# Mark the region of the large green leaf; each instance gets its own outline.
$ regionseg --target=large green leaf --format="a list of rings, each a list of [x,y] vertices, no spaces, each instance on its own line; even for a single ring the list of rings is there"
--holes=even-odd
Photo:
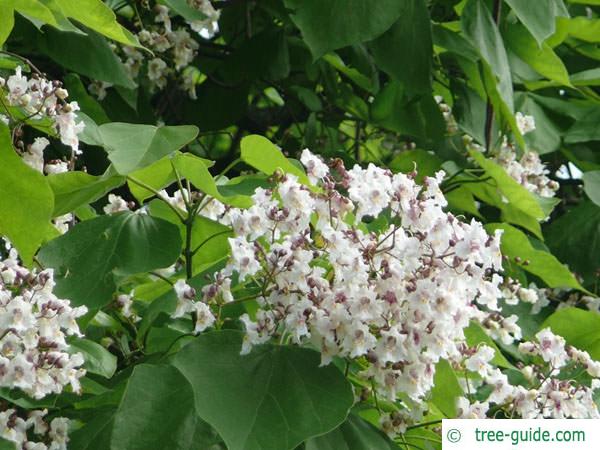
[[[52,11],[44,4],[37,0],[4,0],[1,5],[2,11],[0,15],[0,46],[4,43],[10,34],[14,26],[14,13],[17,12],[31,20],[43,24],[47,23],[57,27],[59,26]]]
[[[376,63],[380,68],[402,82],[408,92],[413,93],[428,92],[431,88],[432,48],[431,23],[427,8],[423,0],[406,0],[399,3],[403,6],[403,11],[396,23],[386,32],[369,44]]]
[[[195,139],[198,134],[198,128],[194,126],[160,126],[120,123],[108,123],[102,125],[98,128],[104,148],[108,152],[108,156],[118,173],[127,174],[145,167],[183,147]]]
[[[124,183],[125,178],[115,174],[110,168],[103,176],[93,176],[86,173],[78,171],[49,175],[47,179],[55,197],[53,216],[59,216],[71,212],[83,205],[88,204],[100,198],[108,192]]]
[[[596,312],[584,310],[572,307],[559,309],[546,319],[540,328],[550,327],[554,333],[564,337],[568,344],[572,345],[581,350],[588,351],[594,360],[600,360],[600,315]]]
[[[158,366],[142,364],[135,367],[125,386],[115,409],[103,410],[97,409],[85,426],[72,433],[70,437],[69,448],[75,450],[133,450],[192,449],[197,425],[200,421],[196,416],[194,409],[194,396],[189,382],[172,366]]]
[[[583,290],[581,286],[572,273],[550,253],[546,251],[535,249],[525,234],[516,228],[506,224],[491,224],[486,225],[486,229],[490,232],[500,229],[503,230],[501,241],[501,248],[503,255],[507,256],[510,260],[509,264],[516,264],[524,270],[542,279],[550,288],[567,287]],[[517,257],[521,259],[520,264],[513,260]]]
[[[394,0],[380,0],[376,2],[368,0],[332,0],[325,2],[321,0],[284,0],[285,6],[293,10],[291,18],[300,30],[315,59],[332,50],[374,39],[390,28],[405,10],[405,2]]]
[[[430,94],[415,98],[408,98],[400,81],[391,81],[380,90],[371,105],[371,118],[373,122],[385,128],[414,138],[424,147],[430,149],[436,148],[436,144],[442,140],[446,129],[446,125],[438,105]]]
[[[38,34],[37,45],[40,51],[65,68],[94,79],[129,88],[134,88],[135,84],[128,74],[124,65],[110,47],[106,39],[96,32],[89,30],[86,35],[62,32],[49,28],[43,33]]]
[[[588,201],[582,203],[551,223],[546,230],[546,236],[548,245],[554,254],[569,265],[572,270],[585,278],[586,284],[592,285],[596,279],[596,272],[600,267],[600,207]]]
[[[46,267],[52,267],[56,270],[57,280],[56,291],[58,295],[71,299],[76,305],[85,305],[92,310],[97,309],[110,302],[116,287],[116,277],[149,271],[170,266],[180,255],[182,242],[178,228],[169,222],[145,215],[126,212],[113,215],[101,216],[78,224],[65,234],[51,241],[42,248],[39,254],[40,261]]]
[[[555,17],[561,13],[561,11],[556,11],[556,5],[555,0],[505,0],[510,6],[520,20],[534,37],[539,45],[547,38],[553,34],[555,30]]]
[[[305,173],[285,157],[279,148],[266,138],[258,135],[250,135],[242,139],[241,144],[241,159],[251,166],[266,174],[270,175],[279,169],[285,173],[289,173],[298,177],[300,182],[306,184],[310,183]]]
[[[481,56],[489,65],[492,71],[498,80],[498,92],[501,98],[511,113],[513,110],[513,95],[512,82],[508,60],[506,52],[502,38],[488,8],[483,0],[469,0],[464,9],[461,16],[461,24],[464,35],[479,52]]]
[[[200,417],[214,427],[224,440],[230,450],[284,450],[293,449],[304,440],[330,431],[343,422],[353,402],[353,395],[350,385],[335,366],[319,367],[320,361],[319,354],[311,350],[294,347],[266,345],[255,348],[249,355],[241,356],[242,333],[234,331],[221,331],[202,335],[182,349],[174,358],[173,363],[189,381],[193,388],[197,412]]]
[[[315,438],[309,439],[305,444],[305,450],[398,450],[399,448],[389,437],[356,414],[350,414],[345,422],[331,432]]]
[[[556,54],[549,45],[544,43],[538,44],[527,30],[522,26],[516,24],[507,28],[506,35],[508,45],[511,50],[540,74],[548,79],[559,83],[566,86],[571,86],[568,72],[562,61]]]
[[[136,37],[130,32],[119,24],[114,13],[105,3],[100,0],[78,0],[75,2],[71,0],[53,0],[64,15],[75,20],[105,36],[111,39],[130,46],[140,46]]]
[[[35,253],[42,242],[51,236],[53,228],[50,222],[54,206],[54,197],[51,189],[43,175],[26,165],[19,157],[13,148],[8,128],[0,120],[0,235],[7,236],[19,252],[20,256],[26,264],[30,264]]]

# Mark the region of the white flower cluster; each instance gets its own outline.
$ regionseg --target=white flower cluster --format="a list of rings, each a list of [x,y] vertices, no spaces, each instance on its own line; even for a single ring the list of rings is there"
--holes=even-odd
[[[490,364],[495,350],[482,344],[465,362],[465,368],[481,376],[482,386],[489,386],[493,389],[485,402],[471,402],[462,396],[458,401],[459,418],[485,418],[491,404],[495,404],[505,409],[508,414],[526,418],[600,418],[600,414],[593,398],[594,390],[600,387],[600,362],[594,361],[588,353],[566,345],[563,338],[554,334],[547,327],[536,334],[536,342],[522,342],[518,348],[521,353],[541,358],[543,363],[522,366],[521,371],[532,387],[528,388],[521,385],[512,385],[505,374]],[[582,368],[576,377],[559,376],[562,368]],[[592,379],[590,386],[578,379],[585,371]]]
[[[232,301],[230,289],[232,281],[256,286],[259,308],[255,315],[240,317],[246,329],[242,352],[247,353],[255,345],[268,341],[273,335],[282,333],[297,344],[311,343],[320,350],[323,364],[328,364],[333,357],[362,358],[370,363],[362,375],[374,382],[380,395],[392,400],[405,393],[414,403],[420,403],[432,386],[436,363],[441,359],[460,357],[464,339],[463,330],[472,319],[482,320],[487,316],[477,305],[498,311],[497,299],[501,297],[501,256],[499,248],[500,232],[490,237],[477,220],[465,223],[443,210],[447,203],[439,188],[444,173],[425,179],[423,187],[416,184],[410,175],[393,173],[372,165],[345,170],[341,161],[334,161],[331,169],[306,149],[300,158],[314,187],[303,186],[294,175],[282,176],[274,190],[256,189],[253,206],[246,210],[230,208],[219,219],[233,228],[235,237],[229,239],[232,255],[229,264],[217,276],[217,281],[203,289],[203,301],[207,303]]]
[[[188,30],[190,29],[204,39],[211,39],[218,30],[218,21],[221,13],[214,8],[209,0],[188,0],[188,5],[203,14],[205,18],[201,20],[185,21],[186,26],[174,27],[171,20],[170,9],[162,4],[155,4],[154,9],[155,13],[154,24],[145,24],[137,34],[140,42],[153,52],[154,56],[147,60],[147,77],[153,89],[161,89],[165,88],[169,79],[178,79],[182,89],[188,92],[190,98],[196,99],[196,80],[199,76],[199,72],[190,66],[195,56],[199,46]],[[120,48],[114,47],[132,78],[136,80],[147,58],[145,54],[139,50],[132,47],[125,46]],[[104,98],[106,90],[111,84],[95,81],[90,86],[90,91],[100,99]]]
[[[21,155],[24,162],[31,167],[41,173],[52,174],[63,173],[69,171],[69,164],[65,161],[57,160],[53,160],[46,163],[44,157],[44,151],[50,143],[48,139],[44,137],[37,137],[32,144],[27,147],[26,151],[23,151]]]
[[[547,198],[554,197],[559,187],[558,183],[547,176],[550,172],[540,158],[538,153],[533,151],[525,151],[520,159],[519,159],[513,146],[505,140],[495,158],[496,162],[503,167],[510,176],[531,192]]]
[[[0,77],[0,92],[6,91],[5,98],[9,106],[18,107],[24,112],[27,118],[35,120],[47,118],[51,120],[55,130],[60,137],[62,143],[70,147],[75,154],[79,153],[79,143],[78,134],[83,131],[84,123],[78,122],[76,113],[79,109],[77,102],[67,102],[68,93],[62,86],[60,81],[50,81],[35,72],[29,80],[23,73],[20,66],[16,68],[15,73],[6,79]],[[39,144],[40,149],[35,149],[31,155],[42,154],[44,145]]]
[[[67,450],[69,419],[61,417],[53,418],[49,423],[44,419],[48,410],[34,410],[29,412],[27,418],[23,420],[14,409],[7,409],[4,411],[0,412],[0,437],[4,439],[15,443],[18,449],[29,450]],[[30,440],[30,436],[36,436],[38,442]]]
[[[79,379],[86,373],[81,367],[84,361],[80,353],[70,354],[66,338],[71,335],[82,336],[75,320],[88,312],[85,306],[72,308],[69,301],[57,298],[52,292],[54,286],[53,271],[50,269],[39,272],[31,271],[20,265],[16,249],[10,249],[8,258],[0,261],[0,387],[18,388],[34,398],[39,399],[49,394],[62,392],[65,386],[70,385],[75,393],[80,391]]]
[[[172,318],[180,318],[191,312],[195,319],[195,327],[194,332],[199,333],[212,326],[215,322],[215,318],[211,311],[209,306],[206,303],[194,300],[196,296],[196,290],[190,287],[183,279],[179,279],[173,286],[177,296],[177,304],[175,312],[172,314]]]
[[[500,147],[493,158],[496,163],[503,167],[510,176],[529,191],[540,196],[549,198],[554,197],[559,187],[558,183],[548,177],[549,171],[541,160],[539,155],[536,151],[526,150],[520,159],[513,144],[504,136]],[[517,112],[516,117],[517,126],[523,135],[535,130],[535,122],[534,117]],[[471,136],[465,135],[463,139],[467,147],[483,152],[485,148],[473,142],[475,141]]]

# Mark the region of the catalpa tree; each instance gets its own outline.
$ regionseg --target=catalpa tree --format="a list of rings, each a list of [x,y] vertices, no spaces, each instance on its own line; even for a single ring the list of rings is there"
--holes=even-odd
[[[596,400],[600,391],[600,173],[599,2],[591,0],[1,0],[0,13],[0,449],[210,450],[440,449],[442,418],[600,418]]]

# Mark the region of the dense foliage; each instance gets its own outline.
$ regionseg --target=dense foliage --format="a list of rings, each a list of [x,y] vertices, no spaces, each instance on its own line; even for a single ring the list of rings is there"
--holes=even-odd
[[[441,418],[600,418],[596,402],[600,387],[600,91],[600,1],[589,0],[0,0],[0,449],[172,449],[289,450],[441,449]]]

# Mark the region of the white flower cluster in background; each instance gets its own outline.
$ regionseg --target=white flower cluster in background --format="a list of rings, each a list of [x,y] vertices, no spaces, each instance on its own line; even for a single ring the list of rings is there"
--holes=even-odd
[[[150,56],[136,48],[124,46],[114,48],[120,56],[129,74],[134,80],[138,78],[141,69],[146,65],[146,74],[151,86],[155,90],[165,89],[169,79],[176,79],[182,89],[188,92],[190,98],[196,99],[196,84],[199,73],[191,64],[199,47],[198,43],[193,35],[197,34],[203,39],[211,39],[218,31],[218,23],[220,12],[214,8],[209,0],[188,0],[188,5],[206,18],[185,22],[185,26],[175,27],[172,22],[171,10],[163,4],[155,4],[154,9],[155,14],[154,23],[144,25],[137,35],[141,44],[152,51],[154,55]],[[95,81],[90,86],[90,91],[100,99],[105,97],[107,88],[112,85],[104,82]]]
[[[34,120],[51,119],[55,131],[59,134],[62,143],[70,147],[75,154],[79,154],[79,142],[78,135],[83,131],[84,123],[78,122],[76,113],[79,109],[77,102],[67,102],[68,93],[62,86],[61,82],[48,80],[35,72],[30,78],[25,77],[20,66],[16,68],[15,73],[6,79],[0,77],[0,92],[2,92],[3,100],[10,106],[20,108],[28,119]],[[39,156],[43,154],[44,144],[39,142],[38,147],[31,152],[30,159],[43,169],[44,165],[43,157],[40,164]]]
[[[6,409],[0,413],[0,437],[4,439],[15,443],[18,449],[31,450],[67,450],[69,419],[61,417],[54,418],[50,421],[44,419],[48,410],[36,410],[30,411],[25,419],[19,416],[16,410],[12,409]],[[35,436],[37,440],[30,440],[30,436]]]
[[[370,363],[361,375],[374,383],[379,394],[390,400],[407,397],[416,404],[422,404],[433,383],[436,363],[443,358],[461,358],[464,339],[463,331],[473,319],[482,321],[489,317],[478,306],[497,312],[503,278],[497,273],[501,270],[500,231],[491,237],[476,220],[466,223],[443,210],[447,203],[439,187],[444,173],[425,179],[424,186],[417,185],[410,175],[393,173],[372,165],[346,170],[340,161],[334,161],[331,169],[318,157],[305,150],[300,158],[314,187],[303,186],[294,175],[284,175],[273,190],[258,188],[253,196],[254,206],[246,210],[230,208],[219,219],[232,227],[235,235],[229,239],[232,253],[230,262],[202,292],[204,304],[232,301],[231,283],[259,283],[258,310],[252,317],[245,313],[241,318],[246,330],[242,352],[247,353],[254,346],[282,334],[297,344],[311,344],[320,350],[323,364],[328,364],[334,357],[363,358]],[[515,317],[505,336],[519,335]]]
[[[503,167],[510,176],[531,192],[543,197],[554,197],[559,187],[557,182],[548,178],[549,171],[541,160],[538,153],[531,151],[526,151],[519,159],[514,147],[505,140],[495,158],[496,162]]]
[[[552,333],[547,327],[536,334],[536,342],[522,342],[518,348],[521,353],[542,359],[542,363],[522,365],[521,372],[532,387],[511,384],[507,376],[490,363],[494,355],[494,350],[490,347],[482,345],[465,361],[465,369],[478,374],[481,379],[479,383],[470,380],[473,388],[487,386],[492,388],[491,392],[484,402],[475,401],[471,402],[465,397],[458,398],[458,408],[459,418],[485,418],[492,404],[506,408],[508,415],[531,419],[544,418],[600,418],[600,414],[593,398],[594,390],[600,388],[600,363],[592,359],[588,353],[566,345],[563,338]],[[574,376],[568,377],[560,376],[561,369],[577,369]],[[588,385],[581,380],[583,373],[592,378]]]
[[[546,164],[542,162],[538,153],[527,149],[519,159],[515,146],[504,136],[500,147],[493,160],[503,167],[510,176],[531,192],[543,197],[554,197],[559,187],[558,183],[547,176],[551,172],[546,168]],[[443,100],[442,96],[436,96],[435,99],[446,122],[448,133],[452,134],[458,131],[458,126],[451,109]],[[517,112],[515,118],[519,131],[524,135],[536,130],[534,117]],[[475,142],[472,136],[466,135],[462,138],[467,146],[483,153],[485,148]]]
[[[86,372],[81,367],[84,361],[80,353],[70,354],[66,336],[82,336],[75,320],[87,312],[87,308],[83,306],[72,308],[68,300],[60,299],[53,294],[54,283],[52,270],[33,271],[21,266],[15,249],[10,249],[8,257],[0,262],[0,386],[12,389],[20,389],[33,398],[39,399],[49,394],[61,392],[69,384],[74,392],[80,392],[80,379]]]

